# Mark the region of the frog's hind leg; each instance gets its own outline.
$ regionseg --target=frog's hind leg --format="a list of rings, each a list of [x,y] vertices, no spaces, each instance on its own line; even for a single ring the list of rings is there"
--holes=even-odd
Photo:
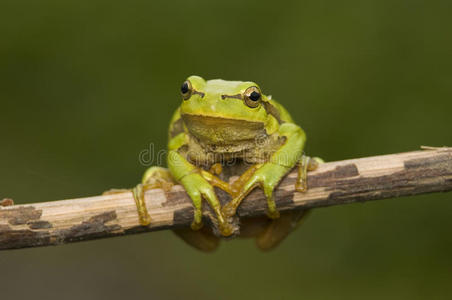
[[[309,210],[302,210],[300,211],[294,211],[282,212],[279,218],[271,220],[270,224],[256,237],[256,243],[258,247],[262,250],[266,251],[270,250],[274,248],[282,242],[288,235],[290,233],[297,228],[308,214]]]
[[[213,234],[210,228],[201,225],[199,230],[194,230],[191,228],[182,228],[173,230],[174,233],[188,244],[193,247],[199,250],[206,252],[211,252],[215,250],[218,246],[220,242],[220,238]],[[221,164],[215,164],[207,171],[200,169],[201,174],[211,185],[219,188],[230,194],[232,193],[228,183],[224,182],[216,176],[220,174],[222,170]],[[200,217],[202,217],[202,213],[200,213]]]
[[[297,228],[309,213],[311,210],[300,210],[296,211],[289,211],[282,213],[278,219],[273,219],[269,225],[256,237],[256,242],[258,247],[263,250],[270,250],[277,246],[280,242],[286,238],[288,234]],[[298,164],[298,178],[295,187],[296,191],[303,192],[307,191],[307,172],[315,170],[318,168],[319,164],[323,163],[323,160],[317,157],[312,158],[304,155]]]
[[[214,250],[218,247],[220,240],[218,237],[214,236],[212,232],[207,228],[204,227],[199,230],[195,231],[190,228],[182,228],[173,230],[174,233],[188,244],[199,250],[206,252],[210,252]],[[143,191],[139,194],[141,195],[146,189],[161,188],[168,192],[170,191],[172,186],[176,183],[167,169],[158,167],[152,167],[147,170],[143,176],[142,184],[137,186],[134,190],[138,190],[141,185]],[[138,210],[140,211],[139,202],[137,201]],[[141,196],[134,199],[145,199]]]
[[[190,228],[181,228],[172,231],[188,244],[197,249],[206,252],[211,252],[215,250],[218,246],[220,242],[220,238],[216,236],[211,232],[209,228],[204,227],[199,230],[195,231]]]

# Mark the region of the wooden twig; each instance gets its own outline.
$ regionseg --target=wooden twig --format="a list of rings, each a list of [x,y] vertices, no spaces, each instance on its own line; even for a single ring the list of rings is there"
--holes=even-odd
[[[181,186],[175,186],[168,192],[158,189],[148,191],[145,196],[147,207],[152,219],[151,226],[144,227],[139,225],[135,202],[130,192],[77,199],[0,207],[0,249],[9,249],[63,244],[64,243],[157,230],[171,229],[181,226],[187,226],[192,222],[193,211],[191,202]],[[280,211],[313,208],[435,192],[443,192],[452,190],[452,148],[428,148],[428,150],[325,163],[315,171],[309,173],[308,180],[309,189],[306,193],[295,192],[293,187],[298,173],[294,169],[281,183],[276,191],[277,205]],[[239,218],[265,214],[266,204],[265,197],[260,189],[255,189],[243,202],[238,211]]]

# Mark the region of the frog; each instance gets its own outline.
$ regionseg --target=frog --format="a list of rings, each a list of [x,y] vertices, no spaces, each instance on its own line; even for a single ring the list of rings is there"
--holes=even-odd
[[[221,239],[233,236],[248,237],[255,237],[258,247],[264,250],[272,249],[300,224],[307,211],[303,210],[283,212],[279,212],[276,206],[274,191],[280,182],[294,167],[298,166],[298,176],[295,187],[298,192],[307,191],[307,172],[316,169],[319,164],[323,162],[320,158],[310,158],[304,155],[306,135],[303,129],[295,123],[287,110],[269,95],[265,95],[257,83],[250,81],[230,81],[219,79],[208,80],[196,75],[191,75],[183,82],[180,88],[181,103],[174,113],[169,124],[167,165],[169,169],[153,166],[144,173],[141,183],[132,190],[137,206],[140,224],[147,227],[152,221],[144,201],[144,194],[147,189],[158,188],[171,189],[172,184],[181,184],[190,198],[194,207],[193,219],[190,228],[176,229],[175,233],[188,243],[198,249],[205,251],[214,251]],[[239,234],[231,222],[244,198],[256,188],[261,188],[265,194],[267,211],[265,216],[250,218],[241,220]],[[217,231],[203,225],[203,203],[207,203],[213,213]],[[217,196],[218,189],[228,194],[231,200],[222,205]],[[231,182],[232,177],[237,178]]]

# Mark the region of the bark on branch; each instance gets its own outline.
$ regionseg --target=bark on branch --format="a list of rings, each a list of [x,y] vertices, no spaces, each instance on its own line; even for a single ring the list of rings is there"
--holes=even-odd
[[[53,245],[98,238],[102,238],[158,230],[171,229],[181,226],[189,226],[193,216],[192,203],[181,186],[174,186],[171,191],[166,193],[162,189],[151,190],[146,193],[146,204],[152,219],[151,225],[146,227],[140,226],[133,196],[130,192],[85,198],[0,207],[0,249],[9,249]],[[282,211],[289,210],[313,208],[435,192],[444,192],[452,190],[452,148],[427,148],[427,150],[325,163],[308,176],[308,191],[304,193],[294,192],[294,186],[297,174],[295,169],[281,182],[275,193],[278,209]],[[238,211],[239,218],[265,214],[266,204],[264,195],[260,189],[255,189],[243,202]]]

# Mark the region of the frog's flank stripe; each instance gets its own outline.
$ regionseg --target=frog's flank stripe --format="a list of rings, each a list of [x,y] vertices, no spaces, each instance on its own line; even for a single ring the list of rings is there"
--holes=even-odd
[[[285,122],[281,119],[280,114],[277,108],[270,103],[271,102],[264,101],[263,104],[265,109],[267,113],[268,114],[272,115],[278,122],[280,124],[284,123]]]

